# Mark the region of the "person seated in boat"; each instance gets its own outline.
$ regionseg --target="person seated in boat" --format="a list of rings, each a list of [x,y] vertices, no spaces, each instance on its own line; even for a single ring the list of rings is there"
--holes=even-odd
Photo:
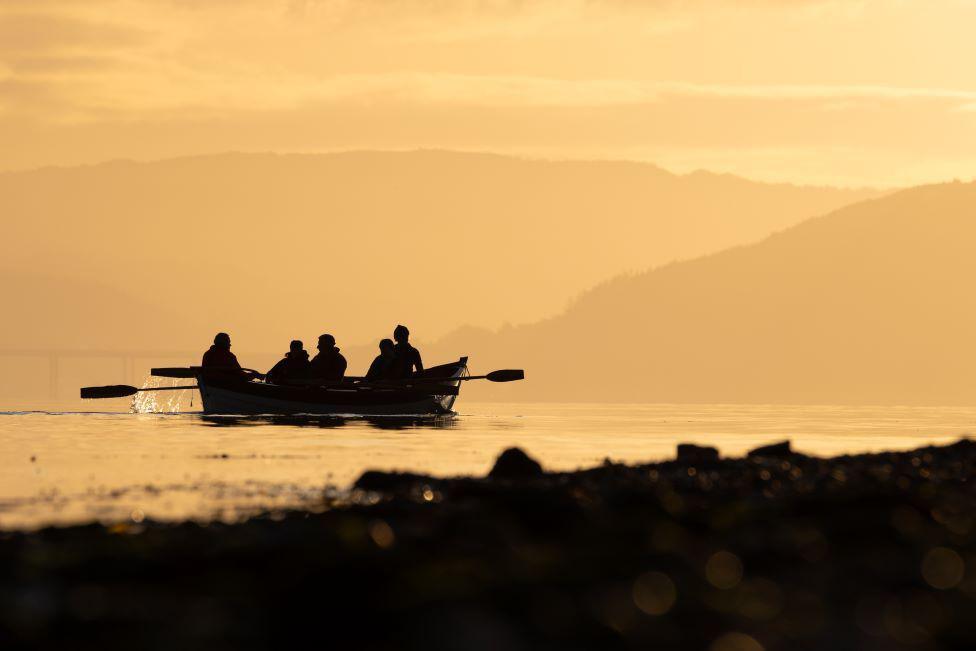
[[[290,380],[303,379],[308,377],[310,364],[308,352],[304,350],[303,342],[299,340],[293,340],[290,344],[290,350],[267,374],[267,381],[274,383],[286,382]]]
[[[203,368],[233,371],[240,370],[241,367],[235,355],[230,351],[231,345],[231,341],[230,336],[226,333],[221,332],[215,336],[213,345],[204,353],[201,365]]]
[[[333,380],[341,380],[345,373],[347,366],[346,360],[335,345],[335,338],[329,334],[324,334],[319,337],[317,347],[319,352],[310,362],[309,377],[316,379]]]
[[[380,353],[372,362],[366,374],[366,379],[372,381],[390,379],[393,377],[393,368],[396,357],[394,345],[393,341],[389,339],[382,339],[379,343]]]
[[[396,343],[394,347],[394,359],[392,377],[397,378],[407,378],[420,373],[424,370],[420,352],[409,343],[410,332],[405,325],[397,325],[393,334]]]

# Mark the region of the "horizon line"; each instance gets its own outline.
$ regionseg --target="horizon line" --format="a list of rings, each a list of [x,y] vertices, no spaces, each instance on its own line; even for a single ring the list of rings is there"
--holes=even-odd
[[[82,163],[68,164],[54,163],[28,167],[0,168],[0,175],[26,174],[40,172],[85,169],[108,166],[115,164],[150,165],[156,163],[230,156],[328,156],[362,154],[408,154],[431,153],[477,156],[488,156],[520,161],[559,164],[565,163],[628,164],[650,167],[678,178],[684,178],[702,174],[718,177],[727,177],[747,182],[773,186],[819,189],[829,189],[847,192],[877,192],[882,193],[923,186],[960,181],[959,176],[952,179],[932,180],[905,185],[833,184],[765,179],[726,170],[695,167],[686,171],[677,171],[650,160],[641,158],[576,156],[553,157],[544,155],[485,149],[471,149],[431,146],[365,148],[361,147],[328,149],[294,150],[248,149],[228,149],[199,153],[191,153],[153,158],[117,157]]]

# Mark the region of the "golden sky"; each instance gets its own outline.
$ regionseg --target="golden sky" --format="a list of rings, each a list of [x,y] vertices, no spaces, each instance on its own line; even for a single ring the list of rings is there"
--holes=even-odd
[[[764,179],[833,184],[891,186],[973,176],[976,169],[976,47],[976,0],[84,0],[0,0],[0,169],[86,163],[115,158],[147,159],[223,151],[323,151],[364,148],[400,149],[434,147],[503,152],[558,158],[618,158],[651,161],[677,171],[705,168]]]

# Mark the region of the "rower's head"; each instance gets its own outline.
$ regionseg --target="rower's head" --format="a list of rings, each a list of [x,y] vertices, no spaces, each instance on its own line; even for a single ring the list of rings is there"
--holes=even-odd
[[[332,350],[335,346],[336,339],[330,334],[322,334],[318,340],[318,347],[317,345],[319,351],[327,351]]]
[[[394,340],[398,343],[408,343],[410,333],[407,327],[403,325],[397,325],[393,333]]]
[[[395,354],[394,343],[391,339],[382,339],[379,343],[379,348],[382,355],[387,357],[391,356]]]
[[[216,335],[214,339],[214,345],[219,348],[229,349],[231,346],[231,340],[229,334],[222,332]]]
[[[302,340],[292,340],[290,343],[290,352],[295,353],[299,353],[303,351],[304,347]]]

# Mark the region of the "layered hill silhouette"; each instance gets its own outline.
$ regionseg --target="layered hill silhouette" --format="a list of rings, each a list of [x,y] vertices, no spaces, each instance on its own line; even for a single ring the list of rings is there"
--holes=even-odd
[[[469,352],[481,365],[526,367],[529,380],[514,390],[471,388],[491,397],[565,401],[712,402],[860,404],[976,404],[976,303],[971,296],[976,264],[976,184],[951,183],[917,188],[845,208],[768,237],[759,243],[615,279],[583,295],[562,316],[493,334],[468,330],[428,348],[428,356],[449,357],[459,350]]]
[[[182,348],[204,345],[215,329],[228,329],[245,350],[281,351],[292,336],[310,340],[323,331],[332,331],[343,345],[377,340],[397,322],[409,323],[417,336],[431,340],[464,323],[490,327],[542,319],[563,310],[571,296],[610,277],[752,241],[803,219],[877,194],[872,192],[762,184],[728,176],[700,173],[678,176],[646,164],[603,162],[551,162],[482,154],[420,151],[308,155],[230,154],[141,163],[125,162],[0,174],[0,214],[4,214],[5,234],[0,243],[8,283],[27,272],[63,278],[79,306],[101,318],[66,320],[60,336],[75,345],[123,336],[127,346]],[[22,311],[5,325],[5,339],[36,347],[50,344],[49,311]],[[103,287],[162,309],[153,312],[135,309],[109,292],[81,290],[81,285]],[[41,303],[57,302],[64,292],[49,285],[34,298]]]

